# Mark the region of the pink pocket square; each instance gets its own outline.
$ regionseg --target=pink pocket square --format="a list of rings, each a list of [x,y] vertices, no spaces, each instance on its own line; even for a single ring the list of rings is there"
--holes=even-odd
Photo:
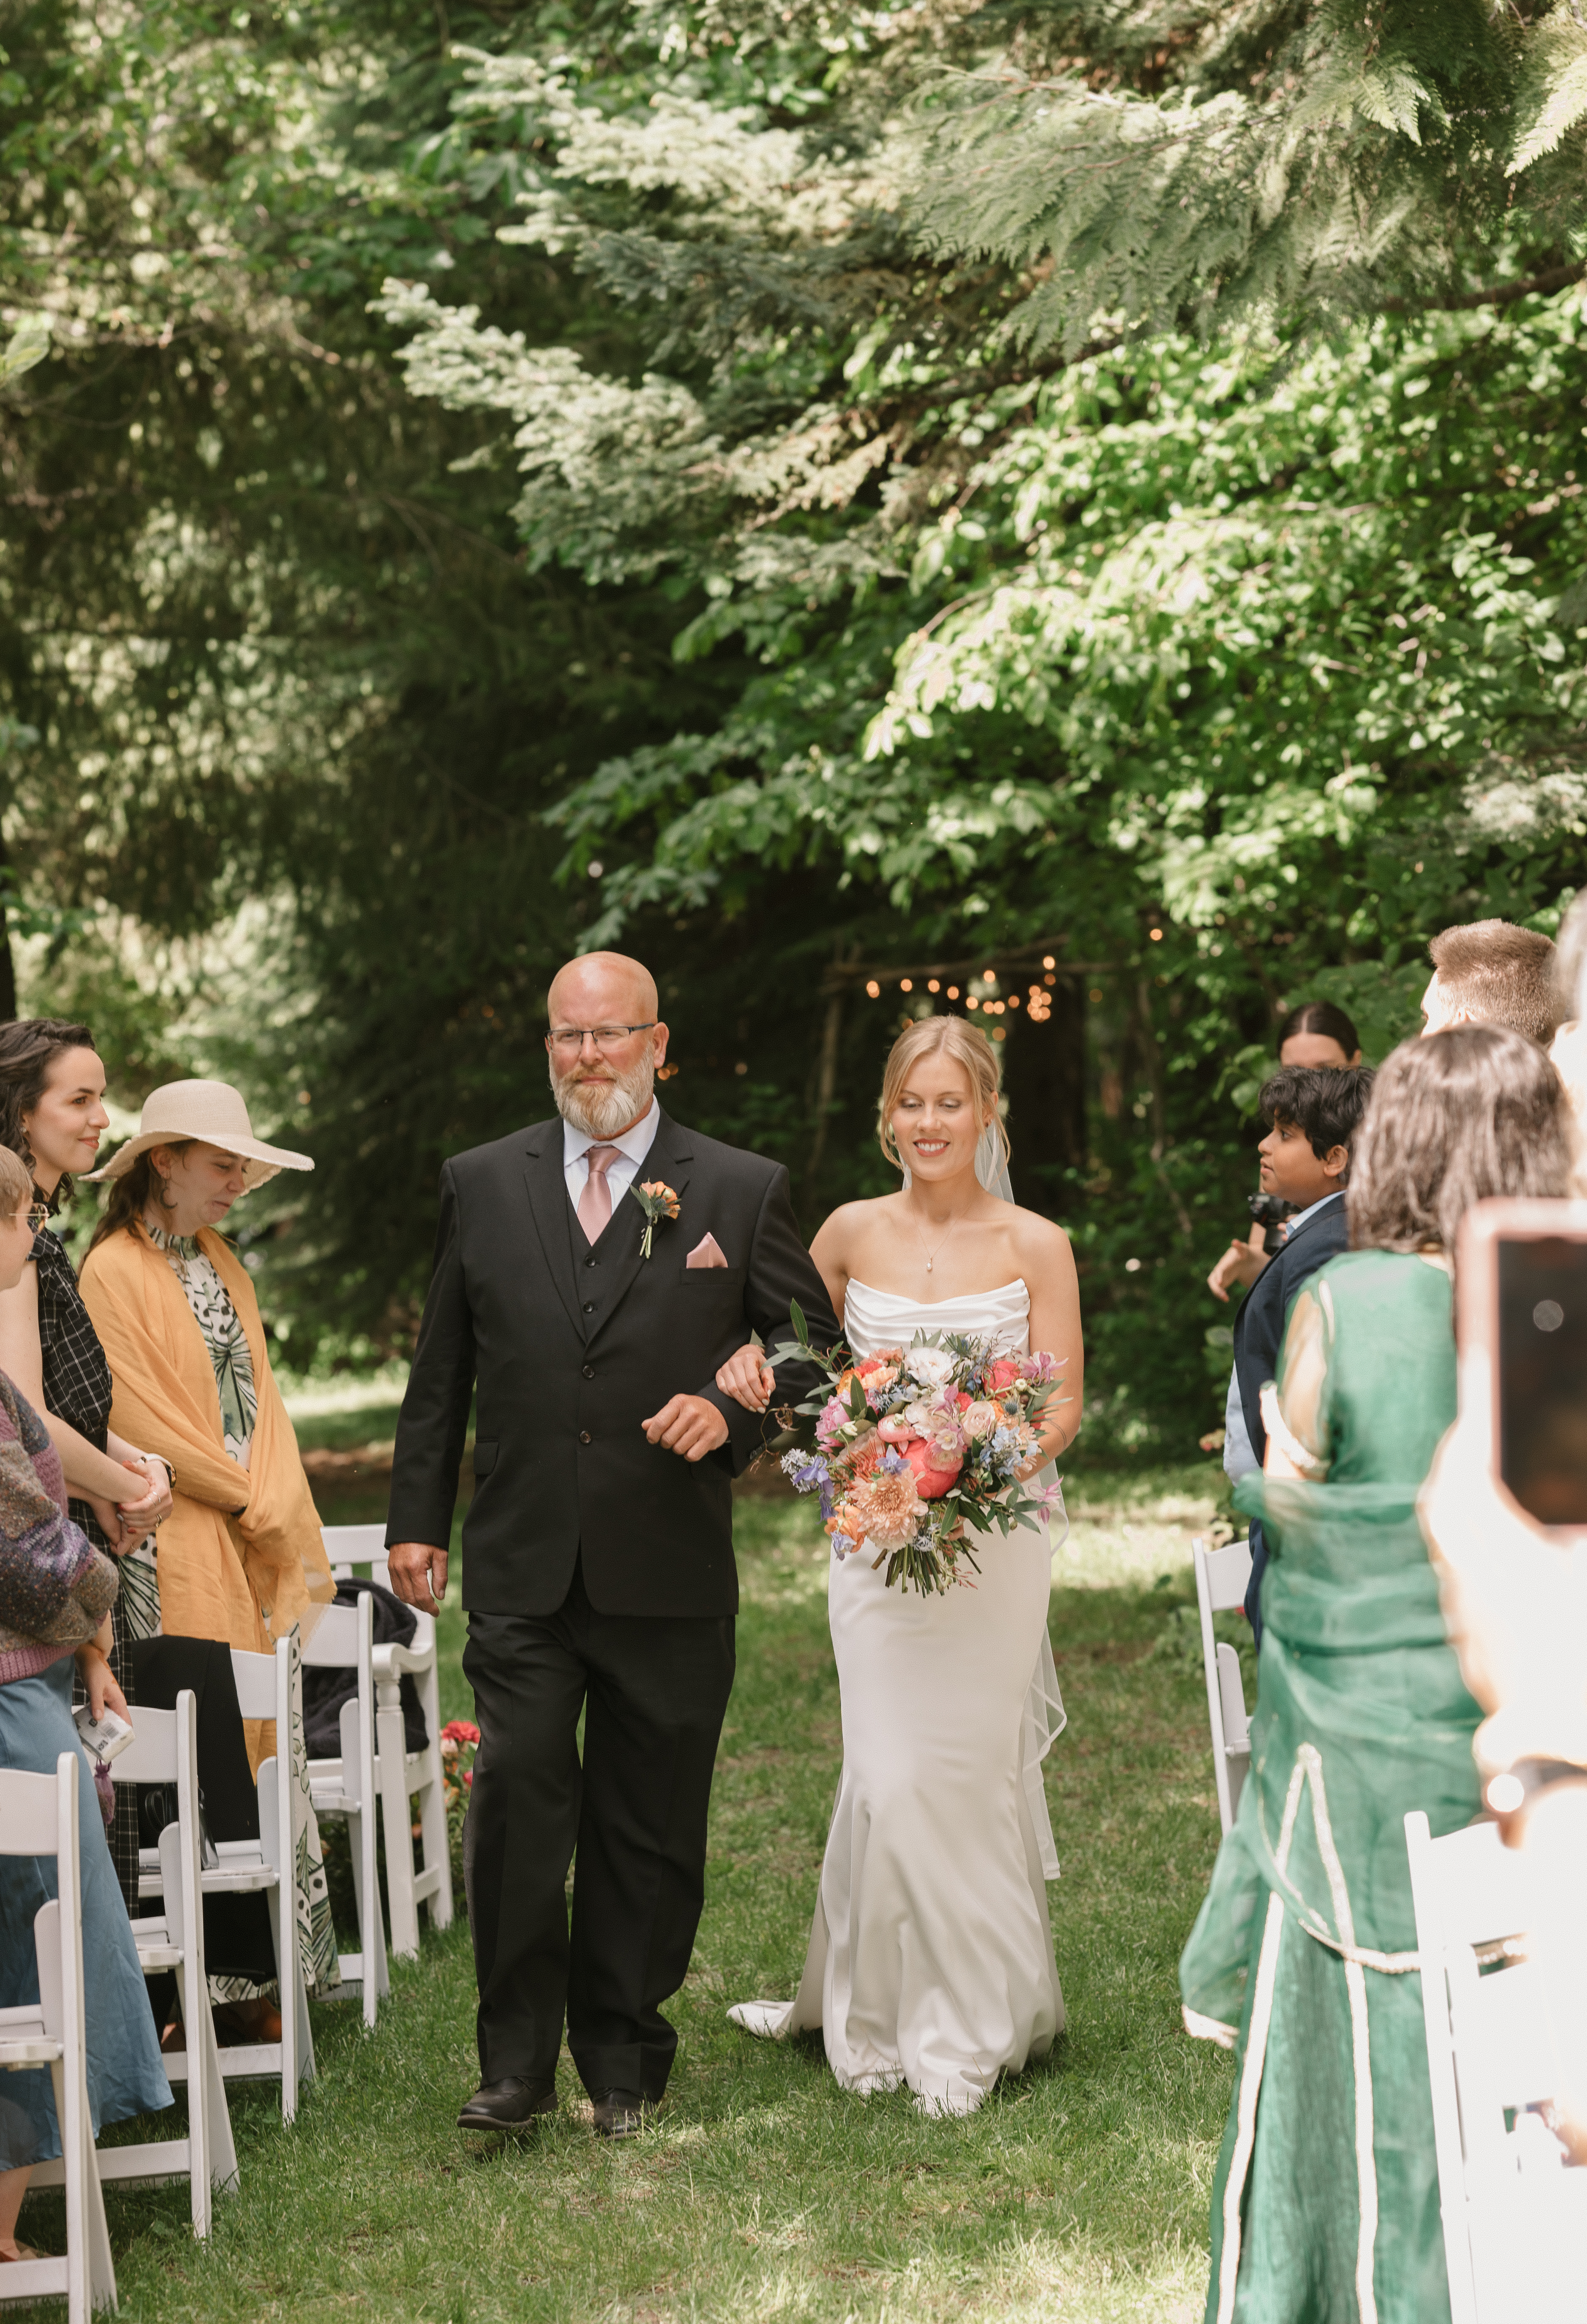
[[[711,1233],[707,1232],[695,1249],[689,1252],[685,1262],[686,1268],[726,1268],[729,1263]]]

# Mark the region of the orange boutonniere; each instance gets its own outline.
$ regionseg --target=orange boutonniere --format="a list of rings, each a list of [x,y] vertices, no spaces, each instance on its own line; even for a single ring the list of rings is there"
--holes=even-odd
[[[651,1255],[654,1227],[660,1220],[676,1221],[681,1212],[678,1195],[665,1182],[654,1181],[630,1185],[629,1191],[645,1213],[646,1224],[641,1243],[641,1258],[648,1259]]]

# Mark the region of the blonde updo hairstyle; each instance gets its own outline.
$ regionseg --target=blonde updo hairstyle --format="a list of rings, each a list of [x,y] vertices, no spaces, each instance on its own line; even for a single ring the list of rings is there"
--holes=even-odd
[[[897,1168],[905,1169],[891,1123],[911,1071],[925,1057],[945,1053],[964,1067],[983,1130],[991,1120],[1002,1167],[1008,1167],[1010,1147],[999,1113],[1001,1063],[998,1052],[983,1032],[961,1017],[937,1014],[918,1020],[902,1031],[891,1048],[884,1071],[878,1115],[878,1141],[884,1155]]]

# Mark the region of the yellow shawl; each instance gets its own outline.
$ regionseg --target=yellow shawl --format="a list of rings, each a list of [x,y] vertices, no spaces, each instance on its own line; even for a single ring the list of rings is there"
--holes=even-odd
[[[318,1517],[291,1422],[271,1370],[254,1287],[232,1249],[211,1230],[201,1230],[198,1240],[232,1298],[250,1351],[257,1398],[257,1419],[246,1471],[226,1453],[217,1384],[208,1351],[173,1268],[141,1229],[114,1233],[91,1252],[81,1269],[81,1292],[112,1370],[114,1393],[110,1425],[120,1436],[171,1462],[175,1477],[173,1512],[160,1530],[157,1557],[162,1628],[167,1634],[222,1640],[243,1651],[269,1652],[271,1636],[284,1636],[312,1602],[328,1602],[335,1594]]]

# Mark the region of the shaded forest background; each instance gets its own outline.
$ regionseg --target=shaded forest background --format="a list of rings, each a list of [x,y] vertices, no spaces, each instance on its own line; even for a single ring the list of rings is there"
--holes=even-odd
[[[872,1135],[879,1066],[902,1017],[970,1003],[1003,1041],[1018,1191],[1076,1237],[1098,1397],[1089,1444],[1185,1452],[1218,1416],[1227,1360],[1204,1278],[1251,1184],[1254,1090],[1285,1005],[1324,993],[1353,1010],[1375,1056],[1412,1029],[1431,932],[1493,911],[1553,932],[1582,873],[1587,364],[1581,230],[1587,38],[1568,8],[1021,5],[549,0],[540,5],[50,5],[0,10],[0,252],[16,363],[0,391],[0,870],[12,1001],[92,1023],[124,1109],[173,1074],[222,1073],[318,1170],[252,1198],[242,1231],[272,1324],[293,1365],[362,1363],[408,1346],[424,1289],[439,1162],[543,1111],[543,991],[570,950],[616,942],[655,965],[676,1038],[666,1103],[699,1128],[787,1160],[802,1218],[891,1182]]]

